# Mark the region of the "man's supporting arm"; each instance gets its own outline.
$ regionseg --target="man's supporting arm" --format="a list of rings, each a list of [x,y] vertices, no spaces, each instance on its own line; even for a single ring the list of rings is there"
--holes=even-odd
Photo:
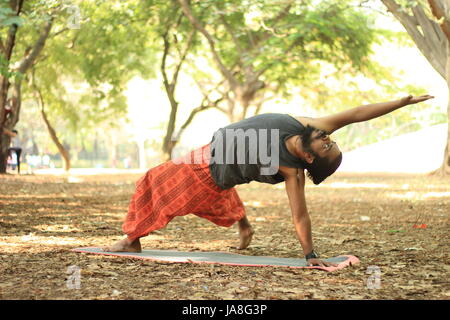
[[[309,253],[313,250],[313,246],[311,228],[311,221],[307,210],[304,190],[305,182],[305,178],[303,170],[297,175],[290,175],[285,178],[286,190],[288,197],[296,233],[305,255]]]
[[[313,251],[313,244],[311,226],[311,221],[306,207],[305,190],[305,177],[304,170],[300,170],[289,168],[284,168],[282,173],[285,178],[286,190],[289,200],[296,233],[302,247],[305,256]],[[307,260],[309,266],[316,265],[324,267],[336,266],[336,264],[328,262],[316,258],[312,258]]]

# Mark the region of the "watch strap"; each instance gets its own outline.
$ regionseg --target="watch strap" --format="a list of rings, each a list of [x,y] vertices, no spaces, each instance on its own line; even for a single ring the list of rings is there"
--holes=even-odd
[[[305,255],[305,258],[306,260],[318,258],[319,256],[313,249],[309,254]]]

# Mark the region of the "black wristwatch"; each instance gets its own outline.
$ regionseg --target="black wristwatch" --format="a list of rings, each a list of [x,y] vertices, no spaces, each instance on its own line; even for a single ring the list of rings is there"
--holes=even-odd
[[[309,254],[305,255],[305,258],[306,260],[318,258],[319,256],[313,249]]]

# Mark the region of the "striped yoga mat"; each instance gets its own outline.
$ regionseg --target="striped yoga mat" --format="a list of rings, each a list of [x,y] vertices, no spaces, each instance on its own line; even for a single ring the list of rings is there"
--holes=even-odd
[[[266,256],[250,256],[225,252],[185,252],[169,250],[144,250],[140,253],[126,252],[104,252],[101,248],[93,247],[80,248],[72,249],[72,251],[84,253],[96,254],[139,259],[178,263],[206,263],[227,265],[244,266],[275,267],[306,268],[320,269],[327,271],[335,271],[358,263],[359,259],[355,256],[345,255],[324,259],[324,261],[336,263],[337,267],[331,267],[307,266],[306,259],[296,258],[285,258]]]

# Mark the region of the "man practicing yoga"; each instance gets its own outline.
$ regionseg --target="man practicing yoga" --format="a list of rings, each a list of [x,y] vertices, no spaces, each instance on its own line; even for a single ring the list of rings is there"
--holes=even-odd
[[[415,97],[411,95],[400,100],[359,106],[333,115],[318,118],[296,117],[274,113],[257,115],[229,125],[220,129],[214,134],[211,143],[191,152],[185,157],[168,161],[149,170],[136,184],[136,190],[130,202],[128,213],[122,227],[127,237],[102,250],[112,252],[141,252],[140,238],[166,226],[175,217],[191,213],[207,219],[220,226],[229,227],[238,221],[240,241],[238,249],[244,249],[249,246],[254,232],[246,216],[243,204],[234,186],[255,181],[274,184],[284,181],[297,236],[308,264],[326,267],[336,265],[319,259],[314,250],[311,231],[311,223],[305,200],[305,169],[309,178],[317,185],[336,171],[342,160],[342,154],[337,144],[330,138],[330,134],[347,125],[376,118],[408,105],[425,101],[434,97],[427,95]]]

